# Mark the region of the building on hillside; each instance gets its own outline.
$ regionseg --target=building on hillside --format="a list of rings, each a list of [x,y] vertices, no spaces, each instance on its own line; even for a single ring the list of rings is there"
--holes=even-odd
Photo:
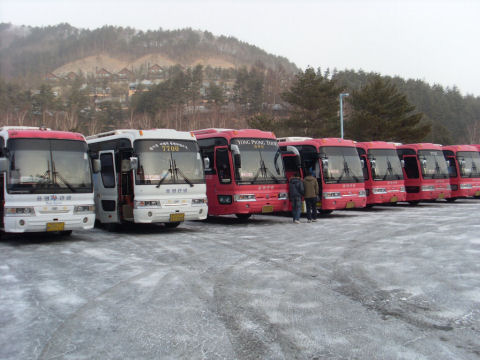
[[[133,72],[129,70],[125,67],[116,74],[116,76],[119,81],[129,81],[133,80],[135,75],[134,74]]]
[[[151,65],[153,66],[148,65],[148,78],[151,79],[155,79],[162,78],[164,75],[164,71],[163,67],[162,67],[157,64]]]
[[[50,72],[45,75],[45,80],[51,82],[57,82],[61,79],[60,78],[51,72]]]
[[[96,69],[96,75],[95,73],[96,78],[103,79],[110,79],[112,77],[112,73],[105,69],[106,68],[101,68],[100,70]]]
[[[70,80],[72,81],[78,78],[78,74],[74,73],[76,72],[71,71],[64,76],[64,77],[66,80]]]

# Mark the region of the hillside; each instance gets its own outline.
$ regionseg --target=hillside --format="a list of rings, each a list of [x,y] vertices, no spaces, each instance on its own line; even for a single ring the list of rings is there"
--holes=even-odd
[[[191,29],[173,30],[175,31],[160,30],[143,32],[130,28],[107,26],[94,30],[78,29],[66,24],[44,27],[15,26],[3,23],[0,27],[0,76],[7,80],[20,78],[33,81],[43,79],[46,73],[62,75],[71,71],[91,74],[98,68],[104,68],[111,72],[116,72],[125,67],[134,71],[142,67],[155,65],[164,66],[181,65],[186,67],[200,64],[213,67],[230,68],[248,67],[260,63],[271,69],[283,68],[287,72],[292,73],[297,71],[297,67],[285,58],[269,54],[259,48],[232,37],[216,36],[207,31],[196,31]]]

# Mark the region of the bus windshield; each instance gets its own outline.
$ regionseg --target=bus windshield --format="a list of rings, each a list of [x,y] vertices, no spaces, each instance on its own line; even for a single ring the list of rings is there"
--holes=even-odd
[[[343,147],[331,146],[329,147],[321,147],[319,151],[321,160],[323,163],[323,174],[325,183],[329,184],[336,183],[364,183],[364,178],[360,160],[356,148],[352,147]]]
[[[368,155],[372,168],[372,177],[374,181],[382,181],[399,180],[403,179],[402,166],[397,154],[396,150],[392,149],[371,149],[368,151]]]
[[[134,142],[134,150],[138,157],[139,161],[138,168],[136,172],[135,181],[136,185],[186,184],[199,184],[205,182],[204,177],[203,165],[198,145],[195,141],[177,140],[151,139],[153,140],[138,140]]]
[[[275,139],[243,138],[231,139],[231,143],[239,146],[241,157],[241,168],[235,170],[235,177],[238,184],[245,183],[251,184],[262,183],[286,183],[286,177],[283,162],[278,144]]]
[[[465,151],[467,152],[457,152],[457,160],[459,163],[460,174],[462,178],[480,178],[480,156],[478,152]]]
[[[7,189],[9,193],[87,193],[92,191],[91,173],[87,150],[87,144],[81,141],[53,139],[9,139],[8,144],[8,156],[10,160],[10,166],[7,177]]]
[[[445,179],[449,178],[448,170],[445,158],[441,150],[418,150],[418,157],[420,161],[422,175],[424,179]]]

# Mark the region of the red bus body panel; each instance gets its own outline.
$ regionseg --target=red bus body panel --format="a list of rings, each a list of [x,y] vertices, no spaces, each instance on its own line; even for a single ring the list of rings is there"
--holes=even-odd
[[[226,184],[220,183],[219,178],[216,174],[205,174],[206,181],[208,204],[208,211],[209,215],[252,214],[267,213],[287,211],[289,203],[287,198],[279,198],[279,193],[288,194],[288,184],[276,183],[272,180],[272,183],[260,184],[237,184],[233,176],[230,184]],[[267,132],[254,129],[230,130],[232,129],[205,129],[192,131],[198,140],[213,138],[223,138],[230,144],[231,140],[237,138],[269,139],[277,141],[275,135],[271,132]],[[235,196],[240,194],[251,194],[255,195],[255,201],[235,201]],[[219,196],[230,196],[232,200],[230,204],[221,204],[219,201]],[[229,149],[228,154],[230,165],[230,173],[234,175],[233,158],[231,151]]]
[[[453,145],[449,146],[443,146],[443,150],[451,151],[455,154],[453,158],[455,163],[456,171],[456,177],[450,177],[451,193],[451,198],[458,198],[467,197],[480,196],[480,178],[467,178],[461,177],[460,169],[458,161],[456,157],[457,152],[479,152],[480,145]]]
[[[321,174],[320,178],[322,183],[318,185],[322,188],[321,200],[317,204],[318,208],[322,210],[334,210],[350,208],[362,208],[366,206],[366,197],[359,194],[365,191],[364,183],[347,183],[327,184],[324,182],[323,171],[320,158],[318,166],[321,170]],[[320,147],[350,147],[355,148],[355,144],[352,140],[348,140],[337,138],[318,138],[316,139],[310,139],[299,141],[287,141],[278,143],[281,146],[314,146],[318,154],[318,152]],[[330,198],[326,199],[323,194],[327,192],[331,193],[333,192],[340,193],[339,198]],[[287,173],[287,178],[291,177],[292,173]]]
[[[420,170],[420,163],[418,157],[418,151],[423,150],[435,150],[443,152],[442,146],[440,145],[429,143],[419,143],[415,144],[406,144],[397,146],[397,150],[404,149],[414,150],[420,177],[416,178],[408,178],[404,167],[403,169],[405,186],[406,190],[406,201],[411,202],[417,202],[421,201],[443,199],[451,197],[450,182],[448,178],[444,179],[425,179]],[[433,190],[422,190],[422,188],[430,188]]]
[[[368,174],[368,178],[365,182],[365,188],[367,195],[367,205],[402,202],[406,201],[405,183],[403,179],[401,180],[379,181],[374,181],[372,177],[372,172],[371,163],[368,157],[361,157],[365,162],[365,166],[367,166]],[[368,155],[368,150],[373,149],[390,149],[396,151],[396,144],[380,141],[373,141],[371,142],[360,142],[356,143],[357,148],[362,148]],[[379,188],[386,189],[386,193],[373,193],[373,188]]]

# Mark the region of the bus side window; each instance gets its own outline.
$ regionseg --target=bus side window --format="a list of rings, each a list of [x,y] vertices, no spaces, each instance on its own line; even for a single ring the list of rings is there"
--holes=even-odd
[[[228,154],[228,150],[225,148],[221,148],[216,150],[216,167],[218,175],[219,181],[219,182],[224,184],[229,183],[231,183],[231,179],[230,164]]]
[[[419,178],[419,171],[416,157],[414,156],[406,156],[404,157],[405,165],[405,170],[406,174],[409,179],[415,179]]]
[[[100,156],[101,168],[101,175],[103,184],[105,188],[114,188],[115,186],[115,177],[112,154],[106,153],[108,154],[101,154]]]

